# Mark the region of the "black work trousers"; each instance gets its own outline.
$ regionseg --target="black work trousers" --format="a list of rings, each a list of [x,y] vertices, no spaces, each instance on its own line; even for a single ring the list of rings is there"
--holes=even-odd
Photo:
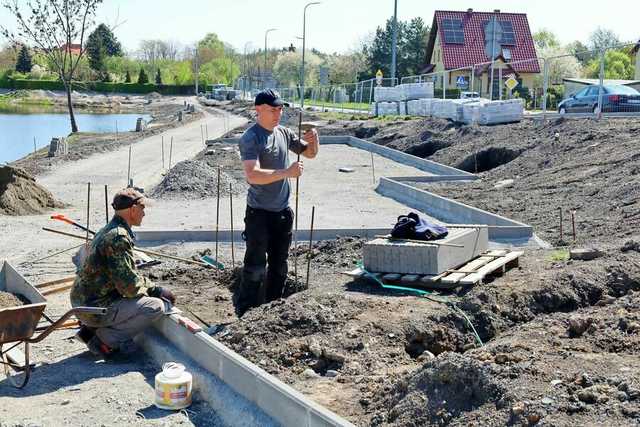
[[[288,271],[287,259],[292,238],[293,212],[290,207],[278,212],[268,211],[247,206],[245,217],[245,228],[244,237],[246,241],[246,248],[241,286],[236,305],[239,312],[245,312],[248,308],[258,306],[265,302],[272,301],[282,297]]]

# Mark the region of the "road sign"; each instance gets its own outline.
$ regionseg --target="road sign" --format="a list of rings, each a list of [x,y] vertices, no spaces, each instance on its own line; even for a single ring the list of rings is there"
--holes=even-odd
[[[510,76],[504,83],[507,88],[512,91],[519,83],[518,82],[513,76]]]
[[[376,82],[378,86],[382,85],[383,75],[382,71],[379,69],[376,74]]]
[[[464,76],[461,75],[456,78],[456,86],[461,89],[465,89],[468,88],[468,79]]]

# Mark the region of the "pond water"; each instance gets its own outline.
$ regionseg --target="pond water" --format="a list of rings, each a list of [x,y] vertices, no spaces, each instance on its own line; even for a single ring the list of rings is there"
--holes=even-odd
[[[16,160],[32,152],[34,148],[34,139],[37,149],[48,145],[53,137],[66,137],[71,131],[70,121],[68,113],[28,113],[12,111],[0,110],[0,164]],[[100,114],[76,113],[75,117],[80,132],[107,133],[116,131],[116,126],[119,131],[128,131],[135,130],[136,121],[138,117],[142,117],[146,121],[150,120],[150,116],[145,114]]]

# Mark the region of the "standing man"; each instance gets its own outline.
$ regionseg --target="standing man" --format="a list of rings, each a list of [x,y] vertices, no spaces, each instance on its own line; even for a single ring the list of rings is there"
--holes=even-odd
[[[131,187],[118,192],[114,197],[112,205],[116,213],[109,223],[96,234],[90,244],[87,256],[78,272],[70,295],[72,307],[87,306],[108,308],[104,316],[77,314],[82,326],[77,337],[86,344],[91,352],[97,355],[108,357],[118,353],[133,353],[136,349],[132,338],[146,328],[167,311],[168,306],[165,302],[175,303],[175,297],[170,291],[157,286],[137,272],[133,256],[134,234],[131,227],[140,225],[145,214],[145,197]]]
[[[291,130],[279,125],[284,106],[288,106],[275,91],[268,89],[256,94],[255,107],[257,115],[256,123],[247,130],[240,139],[240,152],[246,178],[250,186],[248,192],[244,236],[246,243],[242,281],[236,304],[236,311],[241,316],[247,309],[281,298],[288,271],[287,259],[292,238],[293,212],[289,206],[290,188],[288,178],[297,178],[303,174],[303,162],[295,161],[289,165],[289,151],[311,159],[316,157],[319,149],[319,139],[315,129],[305,132],[303,141]]]

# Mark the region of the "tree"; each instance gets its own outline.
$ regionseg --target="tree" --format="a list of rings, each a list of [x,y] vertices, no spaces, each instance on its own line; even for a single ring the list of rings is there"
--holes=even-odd
[[[161,85],[162,83],[162,79],[160,70],[158,67],[155,78],[155,82],[157,85]]]
[[[302,52],[288,52],[279,54],[273,69],[274,78],[281,84],[287,86],[295,86],[300,84],[302,56]],[[318,84],[319,72],[319,68],[322,62],[321,58],[317,55],[308,51],[305,55],[305,87],[311,87]]]
[[[148,77],[144,69],[145,68],[140,68],[140,69],[138,77],[138,84],[146,84],[149,82]]]
[[[541,50],[552,48],[556,48],[560,47],[560,43],[555,33],[550,30],[546,29],[541,29],[533,34],[534,44],[538,53]]]
[[[129,70],[126,70],[125,81],[125,83],[131,83],[131,76]]]
[[[590,35],[588,42],[588,46],[590,50],[600,51],[612,48],[620,45],[622,43],[616,33],[611,30],[606,29],[599,27]]]
[[[398,21],[396,76],[418,74],[423,67],[426,55],[426,45],[429,28],[425,26],[421,18],[417,17],[409,22]],[[388,19],[385,28],[377,27],[373,40],[362,47],[371,75],[375,74],[378,69],[382,70],[385,76],[390,76],[391,55],[392,49],[393,19]]]
[[[218,37],[215,33],[208,33],[203,39],[199,41],[197,46],[198,50],[199,59],[202,64],[206,63],[210,61],[224,56],[225,52],[225,48],[224,44]]]
[[[336,54],[330,55],[325,62],[329,69],[329,76],[330,82],[335,84],[340,83],[346,83],[354,81],[358,81],[360,72],[365,71],[367,65],[364,56],[361,52],[353,52],[345,54]]]
[[[10,31],[4,26],[0,26],[0,33],[11,40],[18,42],[18,39],[28,39],[38,48],[47,59],[57,74],[65,89],[72,133],[78,132],[78,127],[75,119],[71,97],[73,82],[86,50],[84,46],[86,34],[93,23],[97,8],[103,0],[36,0],[20,3],[16,0],[1,0],[4,7],[16,20],[16,32]],[[79,50],[76,54],[71,46],[75,43],[79,43]]]
[[[89,36],[87,40],[86,48],[89,59],[89,63],[92,69],[99,72],[104,72],[104,58],[107,56],[123,56],[121,45],[111,30],[104,24],[100,24]]]
[[[549,83],[552,85],[562,85],[564,78],[577,78],[582,76],[582,67],[575,56],[570,55],[569,51],[559,46],[553,47],[548,47],[538,50],[538,55],[544,58],[548,58],[549,78]],[[534,87],[542,87],[543,83],[543,75],[539,73],[534,84]]]
[[[617,50],[609,50],[605,52],[604,75],[604,79],[611,79],[630,80],[634,78],[634,73],[635,69],[630,57],[627,53]],[[599,78],[600,72],[600,58],[598,57],[591,60],[587,66],[586,71],[586,77],[591,78]]]
[[[592,54],[589,50],[589,47],[580,41],[576,40],[576,41],[570,43],[566,46],[566,50],[575,57],[576,57],[582,66],[584,66],[588,63],[590,58],[592,58]]]
[[[17,72],[26,73],[30,73],[32,66],[32,59],[28,49],[24,44],[20,50],[18,56],[15,68]]]

